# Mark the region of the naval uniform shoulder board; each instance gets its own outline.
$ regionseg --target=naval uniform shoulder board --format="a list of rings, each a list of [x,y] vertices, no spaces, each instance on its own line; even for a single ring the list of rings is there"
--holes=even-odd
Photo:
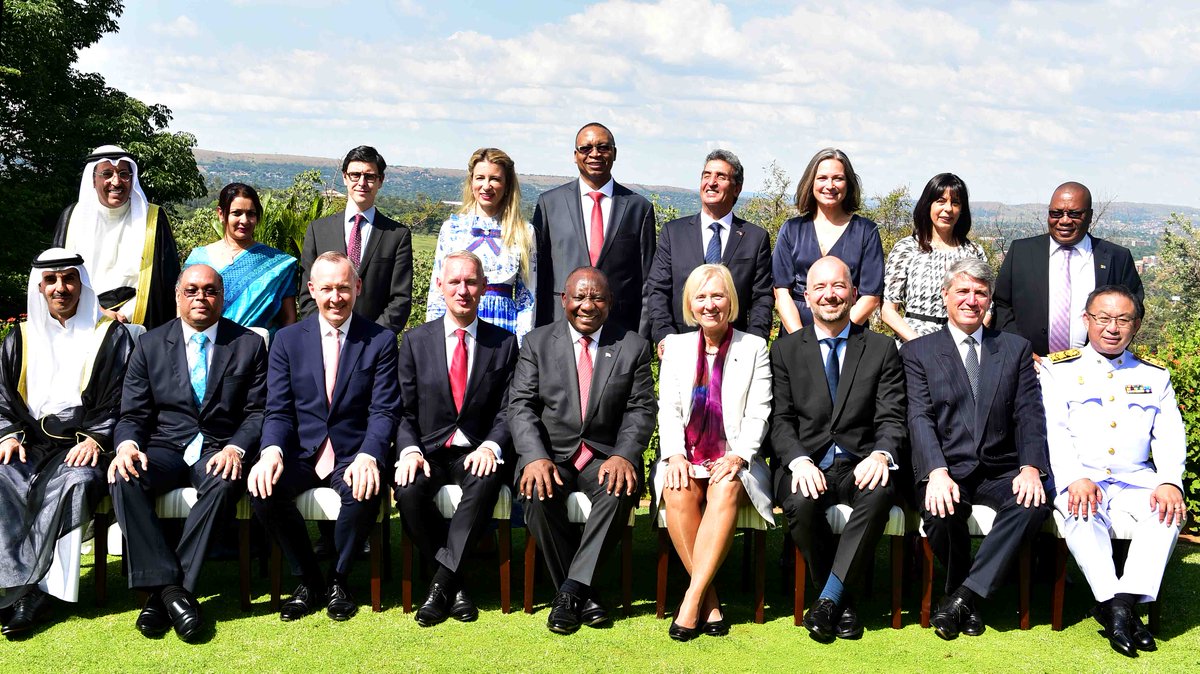
[[[1077,349],[1072,348],[1051,353],[1046,356],[1052,363],[1056,363],[1070,361],[1078,358],[1081,356],[1081,352]]]
[[[1148,365],[1167,371],[1167,367],[1166,363],[1153,356],[1145,355],[1138,355],[1137,358]]]

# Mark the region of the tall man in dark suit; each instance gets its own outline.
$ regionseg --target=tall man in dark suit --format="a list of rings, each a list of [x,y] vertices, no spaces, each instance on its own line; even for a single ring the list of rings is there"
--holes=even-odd
[[[1031,342],[1033,353],[1040,357],[1052,352],[1079,347],[1086,343],[1087,332],[1081,319],[1089,293],[1098,286],[1123,284],[1141,300],[1143,287],[1129,249],[1090,235],[1088,231],[1093,216],[1091,192],[1078,182],[1067,182],[1057,188],[1050,201],[1047,220],[1048,234],[1014,241],[1003,261],[995,289],[994,328],[1020,335]]]
[[[787,517],[792,538],[807,562],[813,582],[824,589],[804,617],[803,625],[817,641],[860,638],[863,632],[849,589],[857,585],[863,569],[871,563],[894,499],[894,481],[889,478],[906,440],[903,372],[893,340],[851,322],[849,313],[857,298],[849,268],[837,257],[823,257],[810,267],[805,295],[814,317],[814,324],[777,340],[770,351],[775,393],[770,436],[776,456],[775,494]],[[854,510],[836,547],[824,510],[839,503],[850,505]]]
[[[292,564],[301,571],[301,583],[281,609],[282,621],[299,619],[326,603],[329,618],[348,621],[358,609],[346,586],[353,561],[380,509],[380,467],[389,461],[399,399],[396,338],[391,331],[352,314],[361,284],[348,257],[338,252],[326,252],[315,259],[307,286],[319,313],[277,332],[270,351],[267,405],[260,458],[247,477],[256,514]],[[336,561],[326,583],[294,498],[309,489],[325,486],[339,492],[341,507],[334,531]]]
[[[553,633],[572,634],[582,623],[595,627],[609,620],[591,585],[601,557],[613,546],[638,499],[643,468],[642,455],[654,430],[657,410],[651,377],[651,344],[631,330],[608,320],[612,295],[605,275],[594,267],[576,269],[567,278],[561,303],[566,318],[528,333],[522,346],[510,390],[509,423],[517,458],[518,489],[525,503],[527,525],[541,547],[552,580],[558,591],[546,624]],[[582,491],[593,506],[582,534],[568,520],[566,500],[573,491]]]
[[[729,151],[719,149],[708,153],[701,177],[700,195],[702,208],[700,213],[668,222],[662,229],[647,283],[646,303],[653,341],[660,347],[665,336],[697,329],[687,325],[682,315],[683,287],[690,273],[702,263],[719,263],[728,267],[732,275],[740,306],[745,308],[733,324],[735,328],[767,339],[771,330],[773,302],[770,238],[765,230],[734,215],[733,208],[743,187],[744,171],[739,159]]]
[[[532,221],[537,239],[538,276],[537,281],[537,325],[547,325],[563,317],[561,297],[569,273],[579,267],[594,266],[607,276],[612,295],[611,320],[627,329],[649,335],[649,323],[643,310],[644,287],[655,252],[655,215],[650,201],[612,180],[612,169],[617,153],[614,137],[604,125],[594,122],[582,126],[575,138],[574,156],[580,178],[546,192],[539,197]]]
[[[447,306],[447,315],[406,332],[400,348],[399,367],[402,407],[395,440],[399,453],[395,479],[397,503],[405,530],[427,560],[436,560],[436,568],[425,603],[414,614],[419,625],[427,627],[443,622],[449,615],[465,623],[477,619],[478,611],[465,591],[461,566],[464,557],[488,528],[499,490],[512,473],[502,464],[513,448],[507,422],[508,388],[518,355],[515,334],[478,319],[477,308],[487,282],[481,260],[468,250],[447,254],[437,284]],[[463,489],[460,503],[448,526],[433,502],[439,488],[454,483]]]
[[[399,335],[406,326],[411,308],[413,261],[410,229],[377,211],[375,201],[384,179],[386,161],[372,146],[360,146],[351,150],[343,160],[342,175],[347,191],[347,203],[344,211],[311,222],[306,232],[301,253],[302,280],[299,300],[301,316],[308,316],[318,307],[308,287],[314,261],[322,252],[335,251],[348,256],[362,281],[362,291],[355,303],[355,313]]]
[[[199,606],[193,594],[212,534],[222,522],[231,521],[237,502],[243,494],[242,463],[257,456],[263,421],[268,354],[262,337],[222,317],[224,288],[220,274],[205,264],[185,268],[176,285],[176,301],[179,317],[141,336],[131,357],[124,382],[120,419],[113,434],[117,451],[107,473],[115,512],[126,538],[129,586],[151,593],[135,624],[148,637],[159,636],[172,627],[185,642],[196,637],[202,625]],[[185,521],[181,540],[173,551],[167,545],[154,510],[157,497],[172,490],[189,486],[196,489],[199,497]]]
[[[946,568],[946,596],[930,619],[939,638],[952,639],[961,633],[977,637],[985,628],[974,600],[988,597],[1003,579],[1023,541],[1035,535],[1049,512],[1044,483],[1049,470],[1045,418],[1029,340],[982,326],[989,307],[995,278],[987,263],[974,259],[955,262],[946,273],[942,291],[949,319],[944,329],[909,342],[901,349],[909,396],[908,419],[919,502],[929,543]],[[995,509],[996,519],[972,562],[968,521],[974,504]]]

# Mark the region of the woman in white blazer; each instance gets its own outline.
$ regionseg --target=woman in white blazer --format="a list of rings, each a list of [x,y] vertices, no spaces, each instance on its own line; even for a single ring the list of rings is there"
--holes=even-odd
[[[702,633],[721,637],[729,631],[712,581],[731,547],[739,506],[749,502],[770,527],[774,525],[767,467],[759,452],[771,410],[771,377],[767,344],[762,338],[735,330],[730,325],[738,313],[738,299],[729,270],[720,264],[705,264],[696,268],[686,281],[683,294],[683,319],[700,330],[666,337],[660,371],[659,429],[660,458],[655,470],[654,486],[659,508],[665,508],[668,533],[692,580],[668,632],[672,639],[686,642]]]

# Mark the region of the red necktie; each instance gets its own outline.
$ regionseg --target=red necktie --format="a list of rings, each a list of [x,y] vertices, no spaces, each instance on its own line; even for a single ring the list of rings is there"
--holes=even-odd
[[[322,341],[323,349],[324,369],[327,400],[331,403],[336,380],[340,353],[340,330],[333,330],[324,336]],[[331,474],[335,465],[335,457],[331,442],[331,438],[327,437],[319,451],[315,471],[318,478],[323,480]]]
[[[593,363],[589,349],[589,345],[592,340],[591,336],[585,335],[580,338],[579,342],[582,347],[577,366],[579,384],[581,420],[586,419],[586,413],[588,405],[593,372]],[[593,457],[593,453],[587,445],[581,442],[580,448],[571,459],[576,470],[582,470]]]
[[[354,215],[351,229],[347,246],[347,256],[350,260],[357,270],[361,260],[361,227],[366,218],[360,213]]]
[[[451,390],[457,412],[461,411],[464,399],[467,382],[467,366],[466,331],[458,328],[455,332],[458,342],[453,355],[449,370]]]
[[[594,203],[591,215],[590,231],[589,252],[590,261],[592,266],[596,266],[604,243],[604,233],[603,212],[601,206],[601,202],[604,196],[602,192],[597,191],[587,194],[593,199]]]

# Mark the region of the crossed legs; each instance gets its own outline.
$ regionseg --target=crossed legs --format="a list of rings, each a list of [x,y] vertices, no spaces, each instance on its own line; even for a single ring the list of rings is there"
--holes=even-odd
[[[724,480],[712,485],[708,479],[691,479],[683,489],[665,489],[662,498],[668,514],[667,528],[673,544],[690,578],[689,586],[677,612],[676,621],[681,626],[695,628],[702,622],[711,622],[723,619],[713,579],[732,546],[738,509],[749,498],[739,479]]]

